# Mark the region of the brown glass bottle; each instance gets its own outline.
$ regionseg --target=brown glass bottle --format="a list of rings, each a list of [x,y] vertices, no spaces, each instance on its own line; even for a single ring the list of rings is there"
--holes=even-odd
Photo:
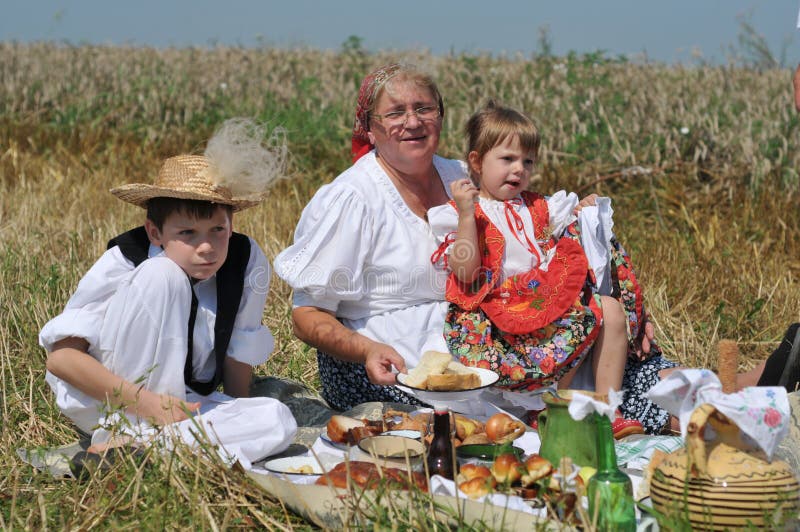
[[[430,477],[437,474],[449,479],[454,479],[453,443],[450,428],[450,412],[446,409],[440,410],[436,409],[434,413],[434,421],[433,438],[429,447],[427,457],[427,464]]]

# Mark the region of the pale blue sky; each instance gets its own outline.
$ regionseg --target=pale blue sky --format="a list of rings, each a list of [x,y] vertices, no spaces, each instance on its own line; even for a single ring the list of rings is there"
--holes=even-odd
[[[800,36],[796,28],[798,0],[611,0],[605,1],[571,0],[536,1],[532,0],[384,0],[337,1],[287,0],[280,2],[265,0],[142,0],[122,2],[114,0],[3,0],[0,18],[0,40],[33,41],[37,40],[165,46],[207,45],[215,43],[252,46],[260,43],[284,47],[297,45],[337,50],[349,35],[360,36],[366,49],[397,49],[426,48],[435,53],[457,52],[530,53],[537,50],[538,28],[548,25],[555,54],[604,50],[613,55],[646,53],[649,58],[664,62],[691,61],[693,48],[701,51],[705,60],[724,61],[728,47],[736,45],[740,26],[736,16],[746,16],[777,55],[786,41],[788,64],[795,64],[800,58]]]

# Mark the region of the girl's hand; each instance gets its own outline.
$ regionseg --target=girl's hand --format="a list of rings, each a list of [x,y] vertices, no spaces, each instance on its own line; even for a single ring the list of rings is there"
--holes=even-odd
[[[146,420],[154,425],[161,426],[185,420],[189,418],[191,414],[196,413],[200,407],[200,402],[195,402],[189,403],[168,394],[158,394],[142,388],[138,393],[138,399],[133,411],[137,416]]]
[[[388,345],[375,342],[374,346],[367,354],[365,364],[365,368],[369,379],[373,384],[382,385],[392,385],[396,384],[396,374],[392,370],[393,366],[399,373],[406,373],[407,371],[404,359],[395,349]]]
[[[593,193],[586,197],[581,200],[580,201],[573,211],[573,214],[576,214],[585,207],[590,206],[595,206],[598,195]]]
[[[477,200],[479,193],[479,189],[474,185],[470,179],[461,179],[453,182],[450,187],[452,195],[456,204],[459,213],[469,214],[474,213],[474,205]]]

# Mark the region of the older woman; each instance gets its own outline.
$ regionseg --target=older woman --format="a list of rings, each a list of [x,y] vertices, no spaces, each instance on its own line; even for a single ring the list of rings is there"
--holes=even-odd
[[[275,270],[294,290],[293,320],[296,336],[317,349],[322,395],[334,409],[345,410],[365,401],[392,401],[416,404],[416,400],[396,388],[393,367],[402,372],[416,365],[425,350],[448,351],[442,334],[447,305],[444,298],[447,271],[431,266],[430,258],[439,245],[426,220],[426,211],[449,200],[450,183],[467,176],[465,164],[436,156],[444,108],[438,88],[430,77],[406,66],[388,65],[366,76],[359,93],[352,147],[354,165],[318,191],[305,209],[295,232],[295,242],[275,259]],[[624,407],[651,432],[662,429],[669,415],[641,395],[676,365],[656,354],[627,362],[623,387],[627,392]],[[639,314],[641,348],[648,353],[653,335],[652,326]],[[763,364],[740,379],[741,385],[754,384],[761,374]],[[776,371],[787,365],[783,358]]]
[[[368,75],[361,88],[353,137],[354,165],[316,193],[304,210],[296,231],[294,243],[275,259],[276,272],[295,289],[293,318],[296,336],[317,348],[322,394],[332,407],[343,410],[364,401],[414,402],[412,398],[390,385],[396,381],[392,366],[401,371],[416,364],[424,350],[448,351],[442,335],[447,304],[444,300],[445,273],[431,268],[430,257],[438,247],[424,216],[429,208],[447,202],[450,182],[467,176],[462,162],[436,156],[445,107],[435,82],[428,76],[407,67],[392,64]]]

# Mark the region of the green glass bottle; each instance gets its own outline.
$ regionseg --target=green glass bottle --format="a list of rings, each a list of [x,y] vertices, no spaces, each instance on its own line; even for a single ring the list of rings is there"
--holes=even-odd
[[[594,419],[597,424],[597,446],[598,470],[589,481],[587,489],[589,504],[589,519],[596,519],[597,531],[636,531],[636,521],[631,479],[617,467],[615,449],[615,442],[609,417],[594,413]]]

